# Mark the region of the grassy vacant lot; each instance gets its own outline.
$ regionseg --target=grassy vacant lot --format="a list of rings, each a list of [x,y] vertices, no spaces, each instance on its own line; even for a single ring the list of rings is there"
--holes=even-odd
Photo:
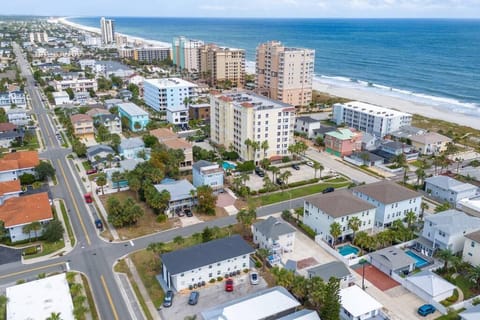
[[[137,201],[137,203],[141,206],[145,213],[143,217],[139,219],[136,225],[122,228],[118,228],[116,229],[119,235],[122,239],[130,239],[172,228],[175,225],[180,223],[178,218],[171,218],[166,221],[167,222],[159,223],[156,220],[157,216],[155,215],[153,211],[145,202]],[[130,197],[136,200],[135,192],[128,190],[106,195],[100,196],[102,203],[106,209],[106,204],[109,197],[117,197],[120,201],[124,201],[126,198]]]
[[[325,189],[329,187],[339,188],[347,186],[350,182],[344,178],[336,178],[323,183],[316,184],[283,191],[257,197],[261,200],[261,205],[267,205],[291,199],[293,199],[313,194],[321,192]]]

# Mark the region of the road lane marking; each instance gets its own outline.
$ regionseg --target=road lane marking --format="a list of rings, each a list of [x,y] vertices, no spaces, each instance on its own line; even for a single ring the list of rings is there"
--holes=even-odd
[[[132,240],[130,240],[130,243],[133,248],[134,244]]]
[[[57,262],[59,263],[50,264],[45,266],[28,269],[29,270],[20,271],[0,276],[0,279],[3,279],[8,278],[22,274],[40,270],[56,266],[62,265],[66,264],[63,262]]]
[[[100,279],[101,277],[102,284],[106,293],[106,295],[112,310],[114,318],[117,320],[119,319],[117,313],[117,312],[113,303],[113,301],[111,297],[110,291],[109,291],[105,280],[103,275],[101,275]]]
[[[60,161],[61,160],[57,159],[57,162],[64,178],[67,189],[70,195],[71,196],[75,211],[80,222],[81,226],[86,238],[88,245],[92,244],[91,243],[90,238],[87,231],[78,207],[72,191],[69,184],[68,183],[66,175],[63,166]]]

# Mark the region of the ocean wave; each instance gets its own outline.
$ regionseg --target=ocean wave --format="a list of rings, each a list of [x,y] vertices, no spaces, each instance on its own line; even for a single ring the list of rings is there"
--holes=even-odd
[[[329,85],[347,88],[350,88],[369,91],[373,91],[379,94],[393,97],[427,105],[438,108],[464,114],[480,117],[480,105],[475,103],[463,102],[452,98],[430,95],[423,93],[414,92],[409,90],[391,87],[384,85],[362,80],[339,76],[315,75],[314,81]]]

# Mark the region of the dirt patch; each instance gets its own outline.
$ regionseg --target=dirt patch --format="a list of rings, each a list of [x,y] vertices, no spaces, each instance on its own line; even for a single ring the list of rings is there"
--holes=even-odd
[[[380,290],[385,291],[400,285],[400,284],[381,271],[377,268],[372,265],[368,264],[369,265],[365,265],[365,278]],[[354,270],[361,276],[362,276],[363,269],[362,265]]]
[[[319,264],[317,260],[315,258],[311,257],[297,261],[297,269],[302,270],[300,269],[305,269],[305,268]]]

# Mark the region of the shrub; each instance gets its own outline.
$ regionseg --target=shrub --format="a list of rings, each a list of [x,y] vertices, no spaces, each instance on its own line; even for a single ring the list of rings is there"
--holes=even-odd
[[[290,162],[291,161],[290,157],[286,156],[285,155],[282,159],[282,162],[285,163]]]
[[[28,247],[23,250],[23,254],[26,255],[32,255],[37,253],[37,247],[35,246],[31,246],[33,247]]]
[[[315,238],[316,234],[316,233],[312,228],[307,225],[303,224],[300,220],[298,223],[298,225],[307,235],[313,239]]]
[[[213,278],[209,280],[209,283],[215,283],[216,282],[215,278]]]
[[[223,280],[223,277],[219,276],[218,278],[217,276],[217,281],[220,282]]]
[[[261,262],[257,260],[256,262],[255,260],[255,267],[258,269],[262,267],[262,263]]]
[[[476,305],[480,304],[480,298],[476,297],[478,298],[474,298],[472,301],[472,305],[476,306]]]
[[[254,170],[255,169],[255,165],[253,160],[249,160],[251,161],[246,161],[240,164],[238,164],[237,169],[237,171],[242,172],[250,172]]]
[[[162,223],[166,221],[168,220],[166,219],[168,219],[166,214],[159,214],[156,219],[156,220],[158,223]]]
[[[244,273],[248,273],[249,271],[248,267],[247,269],[246,267],[243,271]]]

